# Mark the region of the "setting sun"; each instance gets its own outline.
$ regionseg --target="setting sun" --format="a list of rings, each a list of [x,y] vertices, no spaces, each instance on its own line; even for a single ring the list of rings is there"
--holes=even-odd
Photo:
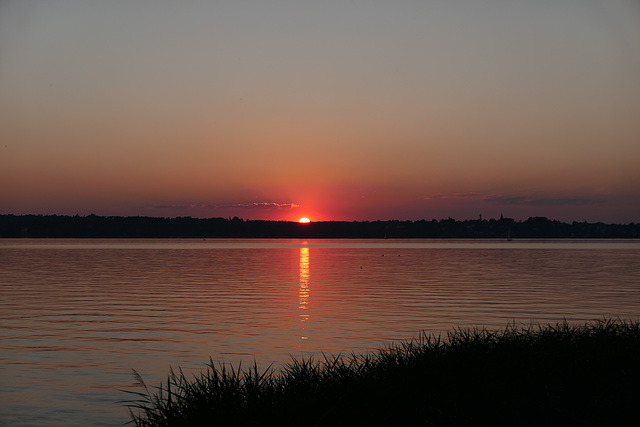
[[[305,217],[301,218],[300,218],[298,222],[301,223],[309,223],[311,222],[309,218]]]

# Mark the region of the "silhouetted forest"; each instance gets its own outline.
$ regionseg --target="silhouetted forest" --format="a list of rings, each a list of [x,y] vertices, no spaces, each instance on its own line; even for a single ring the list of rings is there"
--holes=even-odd
[[[614,224],[578,222],[566,223],[544,217],[531,217],[524,221],[517,221],[510,218],[466,220],[459,221],[451,218],[443,220],[394,221],[329,221],[306,224],[284,221],[244,220],[240,218],[210,218],[206,219],[187,217],[166,218],[156,217],[84,216],[34,215],[10,215],[0,215],[0,238],[386,238],[573,238],[640,238],[640,223]]]

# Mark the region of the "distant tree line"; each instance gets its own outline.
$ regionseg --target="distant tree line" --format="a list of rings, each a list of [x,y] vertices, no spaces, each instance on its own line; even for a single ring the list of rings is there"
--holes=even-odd
[[[104,216],[16,215],[0,215],[0,238],[506,238],[640,238],[640,223],[614,224],[578,222],[566,223],[544,217],[531,217],[524,221],[519,221],[509,218],[465,220],[459,221],[455,219],[406,221],[336,221],[314,222],[307,224],[283,221],[245,220],[238,218],[207,218],[177,217],[173,218]]]

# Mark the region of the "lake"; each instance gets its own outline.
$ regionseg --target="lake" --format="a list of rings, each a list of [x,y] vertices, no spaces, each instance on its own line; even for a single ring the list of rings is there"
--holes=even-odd
[[[165,379],[171,365],[195,374],[210,360],[280,366],[292,357],[371,351],[388,344],[418,336],[421,331],[438,334],[459,327],[501,328],[510,323],[553,322],[565,319],[580,323],[605,317],[640,318],[640,240],[528,240],[524,241],[480,240],[146,240],[0,239],[0,424],[11,426],[61,425],[68,426],[117,426],[129,421],[128,410],[119,402],[129,397],[120,390],[133,390],[133,368],[152,386]]]

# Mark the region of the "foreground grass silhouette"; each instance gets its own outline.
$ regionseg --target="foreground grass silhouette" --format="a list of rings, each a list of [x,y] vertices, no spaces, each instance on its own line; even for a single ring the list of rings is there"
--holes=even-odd
[[[151,393],[137,373],[137,381],[144,391],[133,392],[134,400],[127,402],[135,426],[252,426],[421,425],[427,426],[472,425],[635,425],[639,418],[638,405],[640,397],[640,325],[639,321],[603,320],[582,325],[572,325],[565,322],[552,325],[521,327],[511,325],[500,331],[457,329],[443,337],[425,335],[416,340],[395,345],[373,354],[327,357],[320,361],[294,360],[279,371],[236,368],[210,362],[206,371],[190,380],[180,371],[171,371],[166,382]]]

